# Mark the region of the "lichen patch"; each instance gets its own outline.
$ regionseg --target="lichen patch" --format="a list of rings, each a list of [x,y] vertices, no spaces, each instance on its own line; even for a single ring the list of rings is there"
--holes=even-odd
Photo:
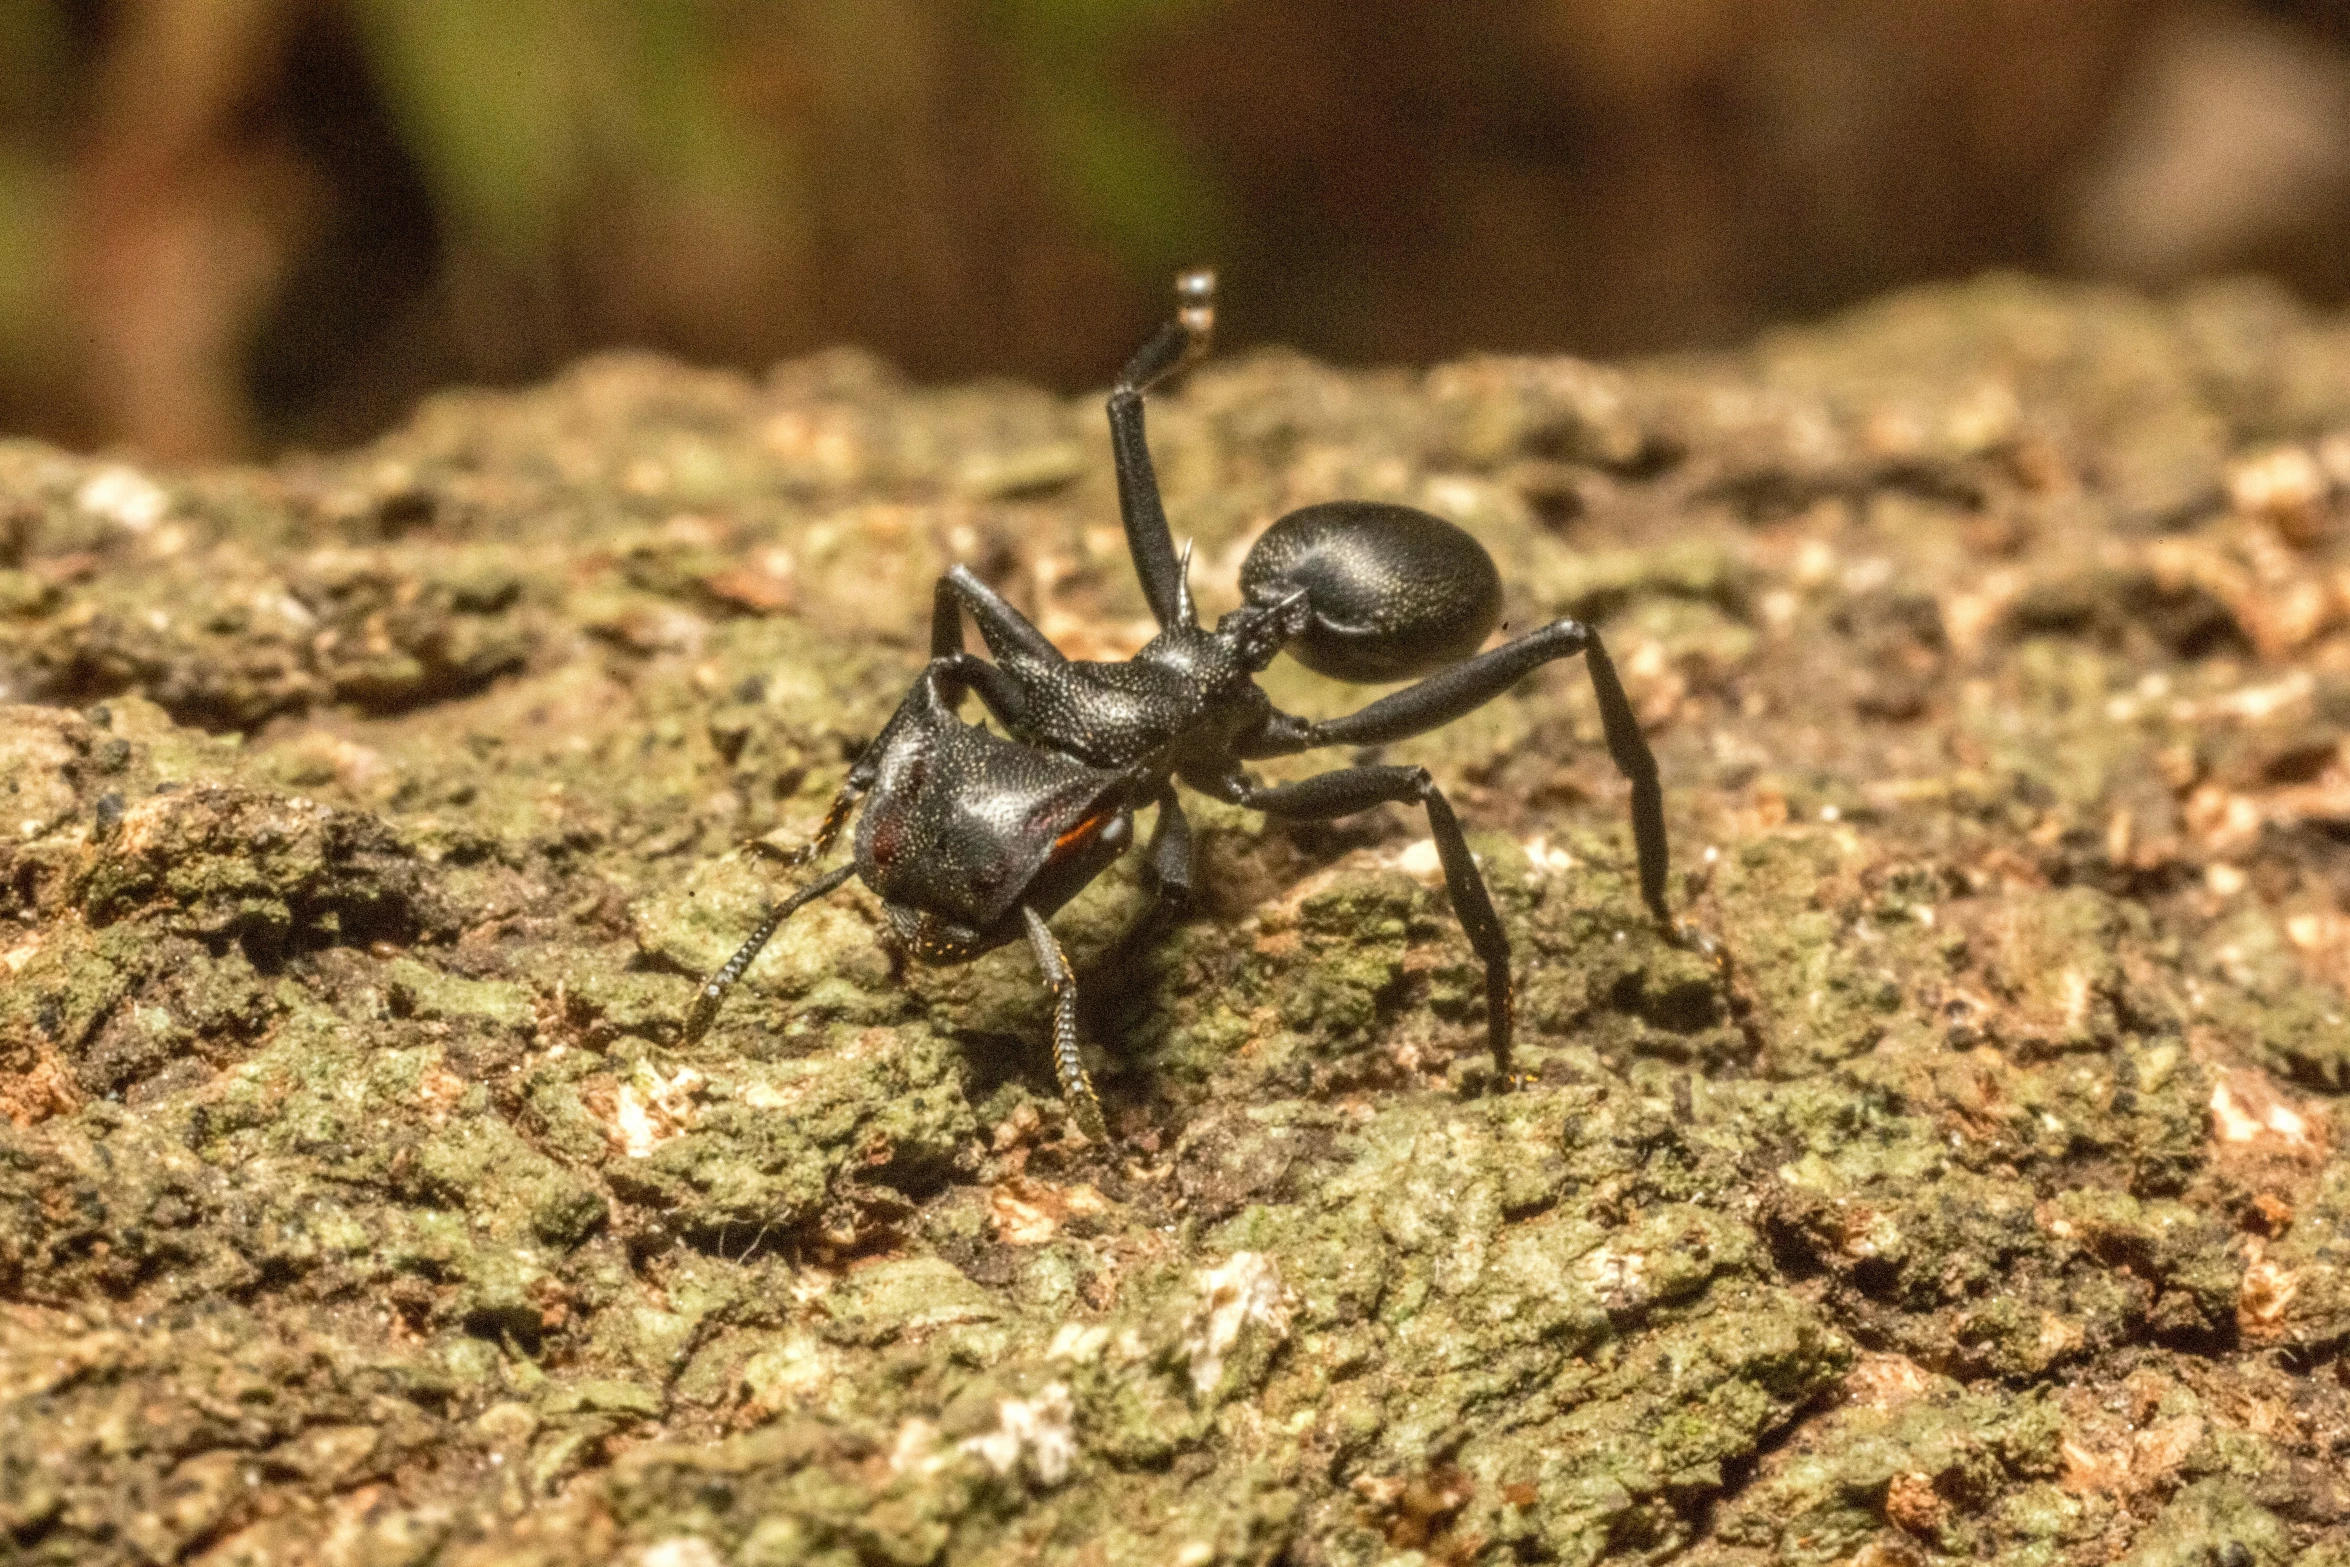
[[[1259,1327],[1276,1342],[1288,1336],[1293,1301],[1283,1287],[1275,1261],[1263,1254],[1243,1251],[1193,1275],[1200,1294],[1183,1338],[1192,1386],[1202,1397],[1214,1392],[1224,1378],[1225,1359],[1247,1327]]]
[[[1073,1423],[1075,1408],[1067,1383],[1051,1382],[1030,1399],[1004,1398],[997,1406],[998,1423],[993,1430],[959,1443],[959,1450],[977,1457],[998,1475],[1009,1475],[1022,1466],[1037,1484],[1048,1489],[1062,1484],[1069,1476],[1078,1452]]]
[[[694,1121],[694,1101],[708,1083],[703,1074],[688,1066],[666,1074],[647,1064],[619,1082],[614,1097],[609,1130],[618,1150],[634,1160],[648,1157],[657,1147],[688,1129]]]
[[[2301,1160],[2322,1154],[2325,1141],[2315,1120],[2259,1073],[2238,1070],[2221,1073],[2215,1079],[2209,1102],[2213,1133],[2219,1142],[2252,1152],[2284,1154]]]

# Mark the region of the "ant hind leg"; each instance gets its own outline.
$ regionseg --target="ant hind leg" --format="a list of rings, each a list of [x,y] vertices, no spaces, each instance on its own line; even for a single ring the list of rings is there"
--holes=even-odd
[[[1454,911],[1486,972],[1488,1002],[1487,1033],[1494,1066],[1504,1090],[1515,1085],[1512,1067],[1514,1000],[1510,943],[1454,811],[1426,769],[1414,766],[1372,765],[1335,770],[1292,784],[1269,788],[1240,776],[1229,785],[1234,803],[1287,819],[1322,820],[1348,815],[1381,803],[1421,804],[1426,813]]]
[[[1485,705],[1542,664],[1581,653],[1593,688],[1610,757],[1631,786],[1630,808],[1643,902],[1662,930],[1673,938],[1707,948],[1710,940],[1676,923],[1667,906],[1669,855],[1661,785],[1656,761],[1605,645],[1594,628],[1563,618],[1430,676],[1340,718],[1317,722],[1276,714],[1258,741],[1243,751],[1248,758],[1282,756],[1317,747],[1378,745],[1425,733]]]

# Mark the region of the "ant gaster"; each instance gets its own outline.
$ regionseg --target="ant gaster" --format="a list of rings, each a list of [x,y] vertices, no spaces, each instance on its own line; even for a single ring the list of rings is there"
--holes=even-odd
[[[1012,605],[961,564],[936,583],[929,663],[882,732],[853,766],[811,842],[786,858],[805,865],[827,852],[861,800],[851,859],[774,905],[740,949],[702,985],[684,1024],[688,1042],[704,1034],[729,990],[788,916],[859,875],[876,894],[903,950],[921,962],[959,963],[1025,936],[1053,995],[1054,1065],[1064,1097],[1089,1136],[1107,1133],[1079,1053],[1077,982],[1046,920],[1131,847],[1137,808],[1158,807],[1147,853],[1157,892],[1151,923],[1180,911],[1192,884],[1191,834],[1173,783],[1277,818],[1324,821],[1392,802],[1424,809],[1454,909],[1486,972],[1488,1042],[1503,1086],[1509,1085],[1513,1003],[1509,942],[1450,803],[1423,767],[1357,764],[1284,785],[1262,784],[1240,764],[1324,747],[1381,745],[1432,730],[1490,701],[1543,662],[1583,654],[1613,761],[1628,779],[1643,902],[1666,931],[1667,845],[1657,767],[1612,663],[1593,629],[1564,618],[1478,654],[1500,611],[1501,581],[1485,548],[1451,522],[1402,505],[1340,500],[1291,511],[1258,539],[1241,568],[1244,602],[1207,630],[1198,623],[1187,579],[1189,552],[1175,551],[1145,439],[1142,392],[1206,350],[1213,324],[1214,275],[1198,270],[1177,280],[1178,311],[1131,359],[1108,399],[1108,414],[1125,536],[1159,633],[1127,661],[1070,661]],[[1417,680],[1346,717],[1317,721],[1279,712],[1253,680],[1283,650],[1325,675],[1361,683]],[[1010,738],[962,720],[958,709],[974,693]],[[975,621],[993,663],[964,650],[963,613]]]

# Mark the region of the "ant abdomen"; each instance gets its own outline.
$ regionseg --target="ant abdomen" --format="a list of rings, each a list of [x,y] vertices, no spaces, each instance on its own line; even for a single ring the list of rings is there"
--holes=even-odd
[[[1304,507],[1281,518],[1250,548],[1239,581],[1249,603],[1270,606],[1303,591],[1311,614],[1305,630],[1284,644],[1285,651],[1319,673],[1359,684],[1414,679],[1476,652],[1499,619],[1502,586],[1493,560],[1473,536],[1443,518],[1403,505],[1362,501],[1338,501]]]

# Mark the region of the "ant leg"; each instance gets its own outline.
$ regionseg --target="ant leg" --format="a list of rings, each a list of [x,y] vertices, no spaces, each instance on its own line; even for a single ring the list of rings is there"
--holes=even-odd
[[[741,847],[779,860],[788,867],[802,866],[821,858],[829,849],[858,802],[874,783],[879,758],[886,752],[890,738],[920,700],[952,710],[967,691],[976,691],[992,712],[1011,725],[1025,709],[1025,694],[1009,674],[959,649],[933,661],[878,736],[866,746],[829,805],[814,836],[794,850],[778,850],[762,838],[747,839]]]
[[[1110,1141],[1099,1101],[1082,1064],[1079,1048],[1077,981],[1058,943],[1043,918],[1033,908],[1021,907],[1031,944],[1052,996],[1054,1007],[1054,1065],[1064,1099],[1087,1136],[1106,1143]]]
[[[1173,919],[1179,918],[1189,905],[1192,873],[1192,838],[1190,825],[1170,784],[1154,801],[1160,810],[1147,849],[1147,865],[1154,884],[1151,902],[1124,932],[1101,963],[1103,969],[1126,964],[1147,947]]]
[[[1066,662],[1064,655],[1013,606],[961,564],[938,578],[934,592],[929,676],[953,686],[946,705],[958,705],[963,687],[977,692],[984,704],[1007,728],[1021,731],[1029,707],[1023,674],[1058,668]],[[965,651],[962,635],[962,612],[969,609],[989,650],[1004,663],[991,665]]]
[[[1159,810],[1148,849],[1148,864],[1157,884],[1153,919],[1179,915],[1188,905],[1191,891],[1192,837],[1190,825],[1171,784],[1163,789],[1156,802]]]
[[[715,1018],[726,995],[758,955],[784,921],[803,906],[840,888],[854,872],[853,864],[843,866],[796,891],[782,903],[771,908],[749,939],[703,984],[686,1016],[680,1042],[689,1045],[700,1039]]]
[[[1668,847],[1658,767],[1612,661],[1596,631],[1572,619],[1561,619],[1380,699],[1353,714],[1330,721],[1308,721],[1277,714],[1257,743],[1242,748],[1248,759],[1284,755],[1321,746],[1379,744],[1424,733],[1481,707],[1542,663],[1582,653],[1593,686],[1611,759],[1631,785],[1631,811],[1643,902],[1669,936],[1681,934],[1667,909]]]
[[[1179,309],[1128,362],[1110,395],[1107,406],[1122,517],[1134,563],[1152,613],[1162,627],[1191,624],[1182,566],[1174,549],[1145,436],[1142,394],[1149,386],[1207,348],[1213,325],[1214,274],[1202,269],[1181,275],[1175,283]]]
[[[952,583],[955,572],[966,570],[958,564],[939,578],[934,586],[930,652],[933,659],[951,657],[966,650],[963,638],[961,598]]]
[[[923,678],[934,682],[941,702],[951,710],[959,705],[965,691],[975,692],[987,709],[1009,728],[1018,731],[1023,725],[1028,705],[1026,690],[1012,674],[967,652],[958,651],[942,658],[934,658]],[[873,754],[880,754],[877,742]]]
[[[741,847],[779,860],[787,867],[799,867],[819,859],[827,852],[868,786],[852,772],[850,779],[836,792],[816,832],[806,843],[788,851],[777,849],[762,838],[745,839]]]
[[[1495,1068],[1505,1088],[1510,1086],[1514,1004],[1510,943],[1451,806],[1426,769],[1412,766],[1376,765],[1339,769],[1288,785],[1268,787],[1238,775],[1227,784],[1232,802],[1278,817],[1309,820],[1335,819],[1383,803],[1419,803],[1425,808],[1455,914],[1486,972],[1488,999],[1488,1037]]]
[[[932,654],[935,659],[963,652],[961,610],[969,610],[990,652],[999,658],[1022,657],[1050,667],[1065,663],[1065,657],[1022,613],[965,566],[958,564],[942,575],[935,586],[932,628]]]

